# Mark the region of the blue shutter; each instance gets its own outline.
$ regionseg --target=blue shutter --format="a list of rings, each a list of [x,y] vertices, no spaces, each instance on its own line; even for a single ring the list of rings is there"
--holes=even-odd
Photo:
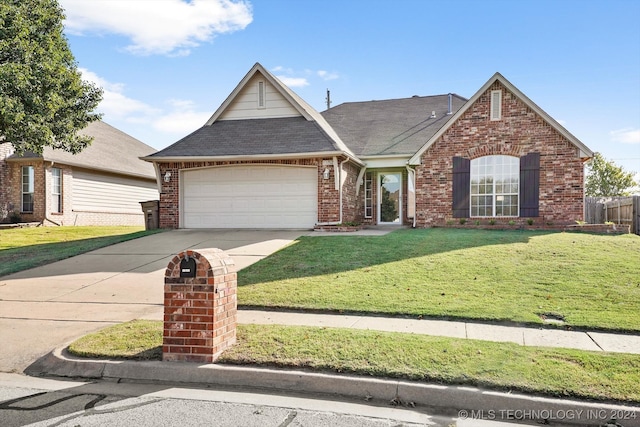
[[[470,215],[470,159],[459,157],[453,157],[453,206],[452,206],[454,218],[468,218]]]
[[[540,168],[540,153],[530,153],[520,158],[520,217],[539,217],[539,190]]]

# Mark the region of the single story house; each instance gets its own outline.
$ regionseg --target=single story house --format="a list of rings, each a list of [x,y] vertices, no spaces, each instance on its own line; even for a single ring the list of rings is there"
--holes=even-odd
[[[46,225],[145,225],[145,216],[139,202],[158,199],[157,181],[154,169],[148,162],[141,161],[140,157],[148,155],[157,150],[102,121],[91,122],[81,133],[94,137],[93,143],[80,153],[75,155],[62,150],[57,150],[46,147],[41,155],[27,152],[20,156],[15,154],[10,142],[0,143],[0,222],[7,222],[17,217],[23,222],[39,222]]]
[[[319,113],[257,62],[249,71],[204,126],[170,146],[143,159],[153,163],[160,178],[160,226],[166,228],[309,228],[348,223],[411,225],[415,227],[446,225],[463,218],[502,222],[533,220],[538,223],[572,223],[583,218],[584,164],[594,153],[497,72],[469,99],[453,94],[341,104]]]

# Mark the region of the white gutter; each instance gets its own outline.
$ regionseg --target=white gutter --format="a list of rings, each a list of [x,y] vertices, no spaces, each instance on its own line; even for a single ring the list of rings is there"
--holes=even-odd
[[[344,156],[361,166],[366,165],[360,159],[353,157],[347,153],[340,151],[327,151],[323,152],[288,153],[284,154],[267,154],[245,155],[232,155],[210,156],[174,156],[158,157],[152,156],[140,157],[140,159],[149,162],[155,162],[162,163],[171,162],[228,161],[243,161],[268,160],[302,158],[322,158]]]
[[[413,184],[413,192],[414,196],[413,198],[414,206],[413,219],[412,228],[416,227],[417,210],[417,206],[416,187],[416,175],[415,169],[410,168],[409,165],[405,165],[408,173],[409,180],[407,187],[408,193],[411,189],[409,187],[410,182],[414,183]]]

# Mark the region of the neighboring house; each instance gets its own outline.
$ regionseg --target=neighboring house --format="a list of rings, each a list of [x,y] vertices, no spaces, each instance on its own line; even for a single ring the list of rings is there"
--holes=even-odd
[[[90,124],[80,132],[94,138],[92,144],[76,156],[67,152],[46,147],[41,156],[32,153],[16,156],[10,143],[0,143],[0,222],[9,220],[17,214],[23,222],[40,222],[46,225],[145,225],[145,218],[139,202],[158,199],[156,174],[152,165],[139,159],[155,150],[123,132],[99,120]]]
[[[469,101],[453,94],[378,101],[345,103],[319,113],[260,65],[256,63],[203,127],[165,149],[144,158],[157,166],[160,178],[160,226],[167,228],[309,228],[348,222],[371,224],[402,224],[423,227],[449,224],[461,218],[492,219],[499,223],[532,219],[539,224],[567,224],[583,218],[583,164],[593,152],[536,105],[497,72]]]

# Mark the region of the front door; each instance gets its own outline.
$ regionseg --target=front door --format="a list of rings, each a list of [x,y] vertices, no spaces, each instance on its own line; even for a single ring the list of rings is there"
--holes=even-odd
[[[380,172],[378,175],[378,203],[377,208],[378,220],[378,224],[393,224],[402,225],[402,172]]]

